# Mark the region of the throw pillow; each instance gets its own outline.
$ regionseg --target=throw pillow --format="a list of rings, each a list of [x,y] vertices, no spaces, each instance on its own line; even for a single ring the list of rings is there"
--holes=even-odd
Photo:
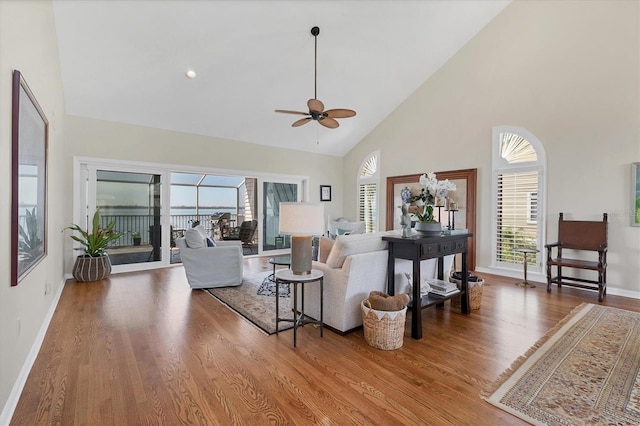
[[[337,235],[348,235],[352,233],[352,231],[351,230],[347,230],[339,228],[337,230]]]
[[[335,241],[333,248],[331,250],[326,263],[331,268],[341,268],[347,256],[359,253],[365,253],[387,249],[387,243],[381,239],[383,232],[375,232],[377,233],[355,234],[338,236]]]
[[[189,228],[185,233],[185,241],[188,247],[194,249],[204,248],[205,244],[204,240],[201,234],[198,230],[194,228]]]
[[[368,298],[371,308],[372,309],[382,311],[399,311],[403,309],[408,305],[409,299],[409,294],[404,293],[391,296],[385,293],[378,291],[371,291]]]
[[[343,218],[337,220],[330,220],[328,224],[328,229],[329,237],[335,239],[339,234],[338,230],[342,229],[341,230],[349,232],[352,234],[361,234],[365,232],[365,222],[363,221],[351,222]]]
[[[318,261],[322,263],[326,263],[329,255],[334,244],[335,240],[325,237],[320,237],[319,246],[319,252]]]
[[[206,230],[203,225],[198,225],[193,228],[194,229],[195,229],[201,234],[203,239],[206,238],[207,238],[207,234]]]

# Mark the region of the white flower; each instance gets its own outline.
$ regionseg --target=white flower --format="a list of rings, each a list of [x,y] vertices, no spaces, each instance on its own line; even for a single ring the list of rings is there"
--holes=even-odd
[[[438,187],[439,193],[443,191],[455,191],[456,189],[456,185],[452,182],[450,182],[447,178],[446,180],[438,182]]]

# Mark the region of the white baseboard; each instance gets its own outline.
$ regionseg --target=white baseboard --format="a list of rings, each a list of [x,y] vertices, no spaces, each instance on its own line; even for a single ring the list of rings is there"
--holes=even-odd
[[[54,296],[50,307],[24,363],[8,397],[7,401],[0,414],[0,425],[4,426],[9,425],[23,389],[26,383],[29,374],[39,352],[54,313],[56,309],[66,281],[66,277],[63,277],[62,282],[58,287],[58,290]]]
[[[477,272],[503,276],[519,279],[523,280],[523,271],[518,271],[500,268],[484,267],[476,267]],[[640,299],[640,291],[633,291],[614,287],[609,284],[607,286],[607,294],[637,299]],[[528,271],[527,277],[528,281],[539,283],[544,283],[546,286],[547,280],[546,274],[536,272]]]

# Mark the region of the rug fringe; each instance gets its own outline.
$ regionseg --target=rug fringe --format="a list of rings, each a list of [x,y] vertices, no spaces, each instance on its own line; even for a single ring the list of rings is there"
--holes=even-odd
[[[545,343],[561,328],[577,314],[589,304],[584,302],[577,306],[566,316],[553,327],[549,330],[532,346],[522,355],[517,358],[504,372],[499,375],[497,379],[480,392],[480,397],[486,401],[509,377],[511,377],[516,370],[538,349]]]

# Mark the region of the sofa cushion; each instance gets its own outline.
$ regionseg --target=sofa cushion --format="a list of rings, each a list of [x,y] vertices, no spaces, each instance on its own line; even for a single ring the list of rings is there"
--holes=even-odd
[[[318,261],[322,263],[326,263],[329,255],[335,242],[335,241],[329,238],[325,237],[320,237],[319,242],[319,250]]]
[[[346,257],[354,254],[365,253],[382,250],[386,250],[388,244],[380,238],[388,233],[384,232],[374,232],[376,233],[354,234],[337,236],[334,244],[327,259],[327,266],[334,268],[341,268]]]
[[[186,231],[184,236],[186,243],[189,248],[195,249],[204,248],[205,246],[205,241],[201,234],[196,228],[191,228]]]

